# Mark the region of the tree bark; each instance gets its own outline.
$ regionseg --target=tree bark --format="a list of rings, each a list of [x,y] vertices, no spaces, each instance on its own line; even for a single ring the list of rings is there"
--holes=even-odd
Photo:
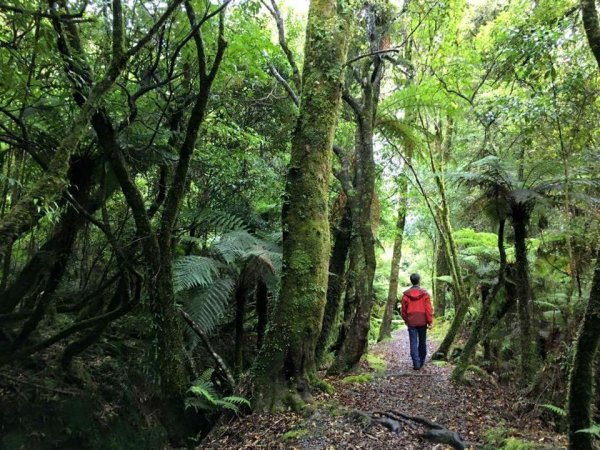
[[[269,303],[267,286],[265,282],[261,280],[258,280],[256,288],[256,307],[258,324],[257,322],[257,349],[261,349],[268,321],[268,303]]]
[[[239,374],[243,369],[243,353],[245,336],[244,333],[244,328],[246,305],[246,288],[242,285],[237,287],[235,295],[236,308],[235,317],[235,340],[234,357],[235,365],[234,363],[235,372]]]
[[[591,450],[595,448],[592,435],[588,433],[580,433],[576,431],[588,428],[592,425],[591,414],[591,403],[594,397],[594,362],[600,342],[600,251],[596,251],[596,263],[590,296],[576,343],[575,354],[569,380],[568,401],[568,422],[569,450]]]
[[[291,160],[288,172],[283,212],[283,268],[281,293],[262,347],[254,365],[256,404],[259,409],[271,409],[279,405],[288,394],[288,381],[295,398],[298,393],[305,398],[309,397],[308,380],[315,375],[315,346],[320,330],[326,299],[328,262],[330,249],[328,206],[328,193],[331,170],[331,152],[335,127],[339,110],[346,52],[349,16],[346,5],[334,0],[312,0],[310,4],[305,49],[305,61],[302,78],[302,90],[299,115],[292,143]]]
[[[375,238],[373,210],[373,203],[375,188],[375,167],[373,146],[374,128],[379,100],[381,82],[383,75],[383,61],[377,56],[366,60],[362,73],[362,93],[361,104],[344,92],[344,99],[354,112],[357,126],[356,140],[357,158],[356,186],[358,193],[355,212],[353,210],[353,221],[362,244],[364,266],[359,280],[363,283],[357,290],[357,309],[346,337],[329,372],[346,371],[356,366],[367,349],[371,315],[374,299],[373,283],[376,269]],[[368,3],[364,6],[367,34],[372,53],[380,50],[388,31],[386,9],[387,3],[380,4]]]
[[[528,206],[522,203],[516,203],[511,206],[511,221],[514,233],[516,270],[515,276],[516,280],[516,288],[518,299],[518,312],[520,331],[520,337],[519,335],[522,378],[525,382],[531,379],[534,373],[534,369],[536,360],[535,350],[534,329],[532,321],[532,294],[529,279],[529,268],[527,258],[527,247],[526,242],[529,217]]]
[[[338,226],[333,231],[334,246],[329,264],[329,274],[327,292],[327,300],[320,334],[317,343],[315,357],[318,365],[327,352],[331,343],[331,339],[334,329],[335,321],[341,306],[343,293],[345,285],[345,276],[346,264],[350,247],[352,223],[350,201],[347,199],[342,218]]]
[[[397,303],[399,270],[402,253],[402,247],[406,217],[408,190],[408,182],[406,176],[402,176],[400,183],[400,190],[401,196],[398,207],[398,216],[396,224],[395,236],[393,248],[388,294],[379,334],[378,341],[391,337],[391,325],[394,309]]]
[[[447,261],[441,234],[437,233],[435,253],[435,272],[436,278],[434,281],[434,310],[437,317],[444,317],[446,312],[446,296],[448,283],[446,281],[438,280],[437,277],[450,275]]]
[[[595,0],[581,0],[582,20],[590,48],[600,68],[600,25],[599,23]]]

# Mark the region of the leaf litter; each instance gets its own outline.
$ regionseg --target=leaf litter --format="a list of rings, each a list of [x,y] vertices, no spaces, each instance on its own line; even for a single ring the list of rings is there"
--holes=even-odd
[[[214,449],[289,449],[296,450],[379,449],[434,450],[451,449],[451,446],[427,441],[421,436],[427,431],[427,427],[411,421],[401,421],[395,433],[373,419],[386,412],[417,416],[456,432],[470,448],[495,449],[494,445],[485,444],[486,433],[500,427],[510,430],[510,435],[536,444],[527,448],[556,449],[566,448],[566,440],[564,436],[554,432],[543,421],[523,415],[522,405],[525,400],[516,392],[505,386],[501,386],[479,374],[470,374],[469,384],[454,384],[450,378],[453,367],[449,364],[441,365],[428,361],[421,371],[413,371],[409,355],[408,337],[405,330],[398,330],[393,339],[373,346],[369,351],[386,361],[386,370],[380,373],[374,372],[365,361],[361,361],[357,373],[373,372],[372,381],[357,383],[341,382],[348,374],[333,377],[321,374],[322,378],[335,388],[333,394],[315,393],[315,401],[301,413],[290,412],[271,414],[253,414],[233,420],[215,430],[199,448]],[[434,343],[429,340],[429,354],[433,353]]]

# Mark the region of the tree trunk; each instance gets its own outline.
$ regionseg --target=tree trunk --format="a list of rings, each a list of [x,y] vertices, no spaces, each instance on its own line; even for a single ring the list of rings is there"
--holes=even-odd
[[[356,310],[345,339],[336,357],[336,361],[330,369],[331,373],[347,371],[356,365],[366,350],[370,325],[371,312],[374,300],[373,283],[376,266],[374,239],[372,227],[372,206],[375,178],[375,167],[373,157],[373,122],[375,111],[375,103],[374,93],[367,90],[363,96],[364,104],[363,110],[358,118],[359,126],[357,133],[357,166],[356,182],[358,194],[352,216],[357,218],[354,222],[361,245],[363,265],[357,278],[358,283],[356,289]]]
[[[292,398],[299,394],[304,398],[309,397],[308,380],[315,375],[315,347],[319,334],[325,306],[330,245],[328,207],[328,193],[331,170],[331,151],[340,103],[347,39],[348,14],[337,12],[347,10],[347,5],[341,5],[335,0],[312,0],[310,4],[302,82],[303,87],[298,120],[292,143],[291,161],[288,173],[283,214],[283,270],[281,292],[262,348],[256,360],[254,369],[257,407],[263,409],[273,409],[288,396],[290,384]]]
[[[600,252],[597,248],[596,255],[596,263],[590,296],[576,345],[575,355],[569,381],[568,406],[568,418],[569,450],[590,450],[594,448],[593,436],[588,433],[577,433],[577,431],[591,426],[591,404],[594,382],[593,377],[594,361],[600,340]],[[581,0],[582,18],[589,45],[600,68],[600,28],[595,0]]]
[[[246,305],[246,290],[244,286],[238,286],[235,295],[236,308],[235,321],[235,333],[234,364],[235,372],[239,374],[243,369],[243,353],[245,336],[244,335],[244,328]]]
[[[591,416],[591,403],[594,397],[594,362],[600,340],[600,251],[596,251],[596,263],[590,296],[576,344],[574,359],[569,381],[568,402],[568,420],[569,450],[594,450],[593,436],[589,433],[577,433],[578,430],[588,428],[592,425]]]
[[[589,45],[596,60],[600,68],[600,27],[598,19],[598,14],[596,8],[596,4],[595,0],[581,0],[582,19]]]
[[[352,322],[357,309],[358,299],[362,296],[357,292],[363,284],[362,279],[364,272],[362,271],[363,259],[362,244],[359,236],[351,233],[350,240],[350,246],[348,260],[348,267],[346,273],[346,286],[343,304],[343,318],[337,334],[336,342],[331,348],[336,354],[340,350],[348,334]]]
[[[479,342],[481,335],[485,335],[485,332],[489,326],[491,318],[490,316],[491,308],[496,296],[504,283],[505,272],[506,268],[506,252],[504,246],[504,240],[505,220],[501,219],[499,224],[498,231],[499,267],[497,281],[491,291],[485,286],[482,287],[482,303],[479,315],[469,337],[469,338],[462,351],[458,362],[452,374],[454,380],[461,381]]]
[[[256,299],[257,321],[258,319],[257,328],[257,349],[261,349],[262,345],[268,320],[268,293],[267,286],[263,280],[259,280],[256,287]]]
[[[527,258],[527,249],[526,242],[529,217],[528,207],[520,202],[512,206],[511,211],[511,220],[513,228],[515,244],[516,280],[516,287],[518,299],[518,312],[520,331],[520,345],[522,378],[525,382],[529,380],[534,373],[535,362],[536,358],[535,351],[534,329],[532,321],[532,294],[529,279],[529,270]]]
[[[447,261],[441,234],[438,231],[437,235],[435,251],[435,274],[436,278],[433,282],[435,287],[434,290],[434,309],[436,317],[444,317],[446,312],[446,296],[448,283],[446,281],[438,280],[437,277],[450,275]]]
[[[406,176],[402,176],[400,183],[400,189],[401,196],[398,207],[398,216],[396,224],[395,236],[393,248],[388,294],[379,334],[378,341],[391,337],[391,325],[394,309],[397,303],[399,270],[402,253],[402,247],[406,217],[408,190],[408,184]]]
[[[336,318],[340,310],[343,292],[345,285],[345,272],[351,240],[351,235],[352,223],[350,201],[347,201],[345,206],[343,215],[338,227],[334,229],[333,234],[334,244],[331,258],[329,264],[329,273],[327,293],[327,303],[325,309],[321,331],[317,343],[315,356],[318,365],[321,362],[322,358],[328,351],[333,333]]]
[[[436,226],[440,235],[440,241],[443,245],[449,271],[453,281],[452,285],[455,307],[455,315],[449,330],[441,344],[433,356],[436,359],[445,359],[461,327],[468,310],[468,296],[462,278],[458,257],[458,250],[453,235],[453,229],[450,218],[450,211],[445,184],[444,169],[443,165],[448,158],[452,145],[452,136],[454,127],[452,119],[448,117],[446,128],[446,137],[444,138],[441,124],[437,124],[434,145],[428,144],[429,159],[430,165],[441,202],[441,207],[437,215]],[[437,161],[441,161],[442,165],[438,166]],[[434,209],[431,214],[435,214]]]
[[[14,282],[1,294],[0,313],[9,313],[25,298],[41,291],[48,292],[50,279],[52,273],[56,284],[60,282],[78,232],[87,220],[73,208],[68,206],[62,215],[52,234],[21,271]],[[100,202],[90,199],[90,191],[94,183],[92,174],[99,167],[95,162],[83,157],[77,157],[72,161],[69,173],[69,192],[74,199],[91,213],[95,212],[100,206]]]
[[[362,243],[364,263],[361,280],[365,284],[355,291],[360,294],[357,304],[357,309],[348,334],[337,355],[336,360],[330,371],[344,371],[355,367],[367,349],[372,308],[375,300],[373,285],[376,267],[375,240],[374,222],[379,219],[373,216],[373,204],[376,178],[373,146],[374,128],[379,100],[381,82],[383,74],[383,60],[378,57],[374,57],[365,61],[361,78],[365,81],[362,85],[362,100],[360,104],[346,92],[343,97],[354,112],[357,125],[357,160],[356,185],[358,193],[357,208],[353,213],[353,222]],[[387,1],[380,4],[366,3],[364,7],[367,32],[371,51],[380,51],[388,33],[386,10]]]

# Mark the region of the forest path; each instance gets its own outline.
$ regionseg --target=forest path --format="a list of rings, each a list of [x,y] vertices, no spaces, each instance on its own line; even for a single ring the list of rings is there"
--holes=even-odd
[[[411,416],[418,416],[457,432],[464,441],[473,444],[473,448],[501,448],[494,445],[483,446],[487,433],[489,442],[490,429],[502,438],[510,436],[536,442],[535,446],[518,448],[536,448],[555,449],[564,447],[564,437],[544,430],[540,422],[516,413],[515,396],[490,381],[473,375],[469,385],[456,385],[449,380],[453,366],[428,360],[421,371],[413,371],[409,354],[408,335],[405,328],[394,332],[393,339],[370,347],[371,362],[362,362],[355,382],[343,377],[324,377],[336,390],[331,394],[321,393],[317,395],[315,405],[302,415],[294,413],[251,415],[234,422],[212,441],[201,448],[262,449],[444,449],[452,447],[429,442],[419,436],[428,429],[410,422],[402,422],[400,431],[395,434],[379,424],[366,425],[367,417],[364,413],[395,411]],[[373,354],[386,362],[385,370],[376,371],[377,359],[372,359]],[[436,344],[430,338],[427,352],[431,355]]]

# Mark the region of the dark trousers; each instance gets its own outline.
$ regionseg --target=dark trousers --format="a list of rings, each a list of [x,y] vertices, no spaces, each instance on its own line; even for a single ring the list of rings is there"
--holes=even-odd
[[[413,367],[418,368],[422,367],[425,361],[427,354],[426,339],[427,329],[426,325],[421,327],[408,327],[409,338],[410,344],[410,352],[411,358],[413,362]]]

